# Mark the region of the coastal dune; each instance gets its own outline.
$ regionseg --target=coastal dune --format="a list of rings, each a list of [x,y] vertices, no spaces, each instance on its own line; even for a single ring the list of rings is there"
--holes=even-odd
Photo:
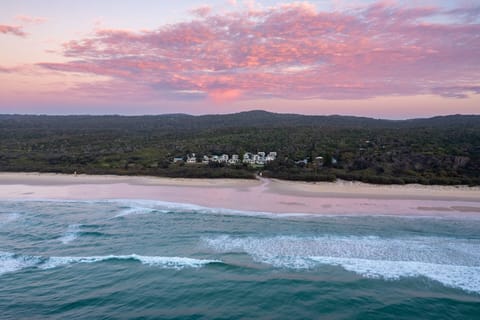
[[[339,181],[333,183],[327,182],[295,182],[261,178],[254,180],[220,179],[191,179],[148,177],[75,175],[32,173],[0,173],[0,200],[98,200],[121,199],[150,200],[194,205],[211,208],[220,208],[245,212],[289,214],[358,215],[375,215],[476,216],[480,217],[480,188],[463,186],[384,185],[374,185],[357,182]]]

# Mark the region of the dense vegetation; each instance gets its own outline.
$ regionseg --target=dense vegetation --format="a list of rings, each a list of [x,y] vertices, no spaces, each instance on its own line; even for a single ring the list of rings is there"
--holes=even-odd
[[[190,116],[181,114],[131,117],[115,116],[38,116],[0,115],[0,171],[28,171],[101,174],[155,175],[175,177],[232,177],[237,178],[254,177],[257,170],[243,165],[228,167],[218,164],[204,165],[172,164],[173,157],[184,156],[189,153],[200,155],[223,154],[242,154],[246,151],[278,151],[278,159],[263,168],[263,175],[278,178],[310,181],[344,179],[378,183],[467,184],[480,186],[480,116],[463,116],[459,115],[402,121],[380,120],[356,117],[330,116],[308,116],[253,111],[227,115]],[[324,157],[323,165],[312,162],[318,155]],[[311,160],[307,165],[294,163],[303,159]]]

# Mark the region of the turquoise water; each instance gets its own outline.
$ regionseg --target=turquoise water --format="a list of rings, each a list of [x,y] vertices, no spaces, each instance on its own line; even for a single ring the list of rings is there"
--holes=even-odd
[[[472,218],[433,218],[288,215],[279,217],[273,214],[202,208],[190,205],[148,201],[111,200],[106,201],[0,201],[0,319],[89,319],[96,318],[119,319],[135,318],[148,319],[464,319],[478,319],[480,315],[480,220]]]

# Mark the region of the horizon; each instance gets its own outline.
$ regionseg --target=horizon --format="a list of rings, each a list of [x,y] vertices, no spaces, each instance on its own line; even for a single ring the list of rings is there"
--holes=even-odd
[[[311,1],[281,1],[191,0],[170,4],[149,0],[116,2],[111,0],[64,4],[61,0],[53,0],[47,8],[35,0],[16,1],[6,0],[0,13],[0,43],[4,49],[0,53],[0,114],[93,115],[116,115],[133,116],[183,113],[192,115],[227,114],[256,110],[307,115],[341,115],[396,120],[424,118],[457,114],[480,115],[480,57],[474,52],[480,52],[480,5],[467,1],[461,2],[449,0],[427,1],[417,5],[405,0]]]
[[[424,120],[441,117],[446,117],[471,116],[480,118],[480,114],[454,114],[436,115],[424,117],[400,118],[385,118],[373,117],[349,114],[310,114],[287,112],[275,112],[259,109],[253,109],[244,111],[225,113],[216,113],[194,114],[178,112],[177,113],[147,114],[117,114],[113,113],[105,114],[61,114],[35,113],[0,113],[0,116],[41,116],[64,117],[83,117],[81,116],[90,117],[106,117],[110,116],[121,117],[152,117],[165,116],[180,115],[196,117],[209,116],[223,116],[247,113],[262,112],[277,115],[288,115],[314,117],[348,117],[363,118],[377,120],[395,121]]]

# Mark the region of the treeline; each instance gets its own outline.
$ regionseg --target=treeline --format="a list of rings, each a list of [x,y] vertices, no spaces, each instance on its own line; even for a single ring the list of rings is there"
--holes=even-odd
[[[261,111],[253,111],[236,114],[202,116],[174,115],[133,117],[111,116],[34,116],[0,115],[0,171],[33,171],[48,172],[166,176],[170,177],[253,178],[257,170],[243,165],[234,166],[173,164],[171,159],[194,152],[200,156],[226,153],[242,155],[246,151],[277,151],[278,159],[262,169],[264,175],[284,179],[311,181],[356,180],[373,183],[394,184],[414,183],[429,184],[459,184],[480,185],[480,116],[452,116],[400,121],[380,120],[366,118],[333,116],[329,117],[274,114]],[[325,159],[321,165],[313,161],[320,156]]]

